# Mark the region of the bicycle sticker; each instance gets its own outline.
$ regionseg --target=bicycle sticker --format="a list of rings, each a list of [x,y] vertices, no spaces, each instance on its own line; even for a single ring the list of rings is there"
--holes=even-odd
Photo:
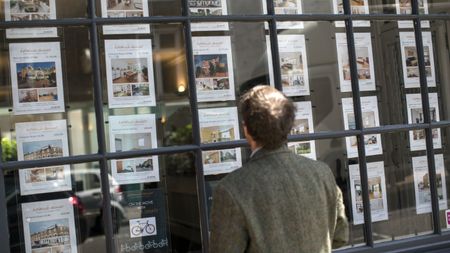
[[[129,220],[130,232],[130,237],[133,238],[139,237],[152,236],[157,234],[156,227],[156,221],[155,217],[147,217],[145,218],[137,219],[133,219]]]

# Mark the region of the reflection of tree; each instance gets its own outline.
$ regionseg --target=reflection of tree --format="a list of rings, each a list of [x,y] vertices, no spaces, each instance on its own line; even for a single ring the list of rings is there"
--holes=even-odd
[[[167,173],[172,175],[177,174],[195,174],[194,155],[193,153],[177,153],[169,156],[165,156],[166,162]],[[188,143],[193,143],[192,130],[192,124],[186,124],[188,125],[177,127],[172,125],[172,128],[168,135],[164,140],[165,146],[169,146],[182,145]]]
[[[1,159],[3,162],[8,161],[16,161],[17,159],[17,148],[16,141],[14,140],[10,140],[9,138],[5,137],[1,139],[2,155],[2,159]]]

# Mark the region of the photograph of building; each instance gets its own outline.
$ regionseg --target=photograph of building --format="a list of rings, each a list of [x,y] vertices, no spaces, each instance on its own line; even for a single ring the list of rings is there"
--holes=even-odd
[[[128,151],[137,150],[150,149],[152,148],[151,139],[151,134],[149,133],[130,133],[128,134],[117,134],[114,136],[115,146],[115,151],[117,152]]]
[[[211,55],[194,55],[195,69],[195,78],[205,78],[224,77],[228,77],[228,63],[226,54],[215,54]]]
[[[111,71],[112,79],[114,84],[119,83],[137,83],[148,82],[148,59],[146,58],[129,59],[123,58],[116,59],[111,59]]]
[[[58,249],[62,246],[68,245],[70,251],[70,238],[69,223],[68,219],[56,219],[58,220],[40,221],[36,222],[32,222],[29,224],[31,241],[32,243],[32,249],[46,248],[50,248],[51,251],[53,248]],[[67,252],[66,250],[61,252]]]
[[[35,160],[48,158],[61,157],[63,156],[62,140],[45,140],[41,141],[23,142],[23,148],[24,160]]]
[[[234,129],[235,128],[231,125],[227,125],[223,126],[218,126],[202,127],[200,130],[202,143],[211,143],[235,140]]]
[[[57,86],[56,73],[55,62],[33,62],[31,63],[20,63],[16,64],[17,74],[18,88],[21,89],[36,88],[55,87]]]

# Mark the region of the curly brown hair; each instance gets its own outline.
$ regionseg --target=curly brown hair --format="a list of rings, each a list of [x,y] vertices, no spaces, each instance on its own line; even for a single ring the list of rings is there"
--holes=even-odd
[[[287,142],[287,136],[292,128],[295,117],[296,108],[292,101],[285,96],[285,95],[276,89],[266,85],[258,85],[251,89],[241,97],[239,106],[243,119],[243,120],[248,132],[257,143],[266,149],[273,150],[278,148]]]

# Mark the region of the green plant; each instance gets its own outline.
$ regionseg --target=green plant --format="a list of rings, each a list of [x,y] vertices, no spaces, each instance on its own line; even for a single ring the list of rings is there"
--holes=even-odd
[[[12,140],[6,137],[5,137],[1,139],[2,155],[2,160],[3,162],[8,161],[16,161],[17,159],[17,145],[15,140]]]

